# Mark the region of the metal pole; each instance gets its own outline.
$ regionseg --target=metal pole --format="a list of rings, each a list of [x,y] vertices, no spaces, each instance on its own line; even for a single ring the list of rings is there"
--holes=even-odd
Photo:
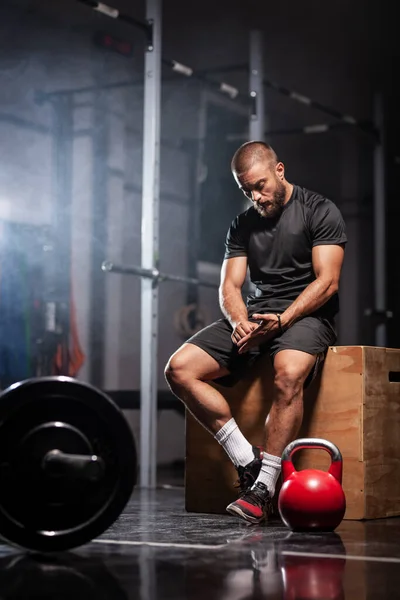
[[[379,314],[383,315],[386,310],[386,195],[385,152],[384,117],[383,99],[381,94],[377,94],[375,97],[374,115],[376,128],[380,135],[379,141],[376,145],[374,151],[374,279],[375,311]],[[378,319],[375,331],[375,344],[382,347],[386,347],[386,323],[383,317],[383,323]]]
[[[159,200],[160,118],[161,75],[161,0],[147,0],[146,16],[153,27],[153,36],[152,43],[148,45],[145,57],[143,158],[142,181],[141,257],[141,266],[146,269],[157,268],[158,254]],[[151,279],[142,278],[141,283],[141,383],[140,476],[140,487],[145,488],[156,488],[156,483],[157,390],[158,384],[157,351],[158,323],[158,288]]]
[[[92,138],[92,154],[93,158],[92,173],[92,218],[90,291],[91,297],[90,303],[91,307],[90,315],[89,344],[89,370],[91,383],[99,388],[103,388],[105,377],[105,366],[104,362],[106,309],[106,288],[104,279],[99,272],[99,267],[104,259],[107,251],[108,185],[108,171],[109,121],[107,113],[107,106],[104,95],[100,91],[95,97],[92,118],[93,129]]]
[[[71,230],[73,147],[73,109],[70,97],[57,100],[54,104],[54,149],[53,154],[55,165],[55,212],[53,221],[55,233],[52,272],[49,297],[46,298],[46,332],[61,343],[62,364],[60,374],[69,375],[69,358],[68,353],[70,330],[71,259]]]
[[[250,32],[250,71],[249,86],[251,106],[249,128],[250,140],[264,141],[265,123],[264,89],[263,80],[264,76],[263,53],[263,39],[261,31],[255,30]]]

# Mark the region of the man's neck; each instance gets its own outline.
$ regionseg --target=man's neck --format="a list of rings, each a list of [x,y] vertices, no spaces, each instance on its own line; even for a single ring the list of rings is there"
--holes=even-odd
[[[293,184],[289,183],[290,182],[285,182],[285,199],[284,204],[286,204],[290,199],[292,195],[293,191]]]

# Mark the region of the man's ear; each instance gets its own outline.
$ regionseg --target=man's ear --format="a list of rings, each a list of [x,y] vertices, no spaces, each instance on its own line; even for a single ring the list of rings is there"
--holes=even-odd
[[[277,177],[281,180],[283,180],[285,176],[285,168],[283,163],[282,162],[278,162],[275,168],[276,173]]]

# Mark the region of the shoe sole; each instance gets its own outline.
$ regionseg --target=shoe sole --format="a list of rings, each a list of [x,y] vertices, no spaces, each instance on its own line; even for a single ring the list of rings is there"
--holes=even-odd
[[[245,520],[253,524],[258,524],[262,522],[265,518],[265,516],[261,517],[262,518],[252,517],[244,512],[239,508],[241,507],[233,506],[228,506],[226,509],[228,513],[232,514],[234,516],[239,516]]]

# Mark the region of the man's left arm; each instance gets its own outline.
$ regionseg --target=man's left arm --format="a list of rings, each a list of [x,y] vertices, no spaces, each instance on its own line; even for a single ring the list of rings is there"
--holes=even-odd
[[[316,279],[308,285],[292,304],[280,315],[280,325],[278,317],[274,314],[253,314],[252,318],[260,322],[259,327],[238,342],[239,354],[243,354],[250,348],[279,333],[280,327],[284,330],[291,326],[298,319],[314,312],[329,300],[338,290],[341,270],[344,257],[344,244],[318,245],[312,248],[312,263]]]
[[[274,314],[255,314],[251,317],[260,322],[259,327],[240,340],[238,344],[240,355],[248,351],[248,349],[277,334],[281,326],[284,331],[299,319],[314,312],[329,300],[339,289],[339,282],[344,256],[344,244],[333,244],[329,245],[314,246],[312,250],[312,263],[316,279],[309,284],[296,299],[280,316],[280,325],[278,317]]]
[[[309,228],[312,241],[312,266],[316,279],[309,284],[291,305],[278,317],[274,314],[253,314],[252,319],[259,321],[259,327],[238,342],[239,353],[245,352],[252,346],[278,334],[292,325],[297,320],[314,312],[328,301],[338,290],[340,277],[344,256],[344,248],[347,241],[344,222],[339,210],[331,201],[326,199],[319,203],[311,216]]]
[[[312,264],[316,279],[308,285],[292,304],[281,314],[281,324],[283,329],[289,327],[298,319],[314,312],[328,301],[338,290],[341,270],[344,257],[344,245],[317,245],[312,248]]]

